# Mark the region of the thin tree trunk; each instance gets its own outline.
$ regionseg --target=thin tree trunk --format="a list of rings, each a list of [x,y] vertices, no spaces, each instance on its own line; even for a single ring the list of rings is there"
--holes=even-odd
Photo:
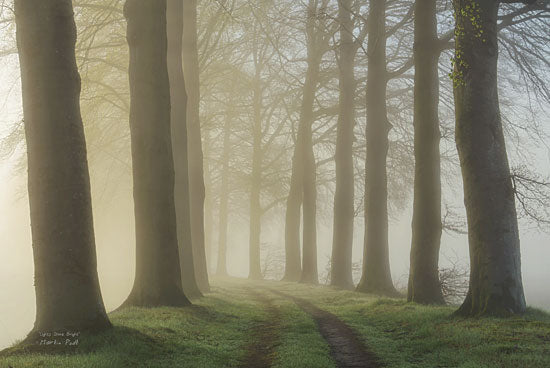
[[[17,36],[21,73],[24,119],[27,147],[29,196],[35,275],[36,307],[36,318],[34,326],[27,340],[31,342],[36,340],[41,332],[82,331],[98,331],[111,327],[104,307],[98,279],[93,220],[86,146],[79,104],[81,84],[75,58],[76,31],[71,0],[44,0],[37,2],[15,0],[15,9]]]
[[[340,43],[339,62],[340,94],[335,161],[336,167],[336,188],[334,202],[334,213],[331,276],[331,286],[347,289],[354,289],[352,275],[352,259],[353,233],[355,213],[354,206],[354,176],[353,151],[355,116],[355,90],[354,63],[356,48],[352,35],[353,25],[350,11],[352,4],[352,0],[339,0]]]
[[[204,224],[204,210],[205,190],[203,172],[203,159],[199,113],[200,94],[199,71],[197,40],[197,0],[184,0],[184,23],[183,40],[184,70],[188,99],[187,117],[189,164],[191,220],[191,227],[195,270],[198,284],[201,291],[206,292],[210,289],[206,264]]]
[[[456,313],[467,316],[490,315],[505,315],[523,313],[526,309],[521,272],[520,244],[514,193],[507,156],[499,107],[497,80],[498,43],[497,38],[497,20],[499,3],[495,1],[474,2],[462,0],[454,0],[457,31],[454,74],[456,117],[456,141],[462,170],[468,225],[468,235],[470,251],[470,285],[466,300]]]
[[[312,122],[310,118],[310,122],[305,122],[304,143],[302,147],[304,151],[303,207],[303,254],[302,273],[300,282],[318,284],[317,255],[316,220],[316,201],[317,197],[316,184],[316,166],[313,149],[312,134]]]
[[[368,19],[368,48],[367,111],[367,121],[366,138],[367,144],[365,198],[365,232],[363,272],[361,280],[357,288],[357,291],[390,295],[395,295],[396,291],[393,285],[390,271],[388,238],[387,171],[387,157],[389,142],[388,136],[391,126],[387,118],[386,94],[387,86],[385,22],[386,0],[371,0]]]
[[[200,297],[201,293],[196,283],[191,233],[188,163],[187,140],[187,128],[186,115],[187,97],[185,89],[185,82],[183,73],[182,54],[183,12],[183,0],[167,0],[167,26],[168,48],[168,69],[170,85],[171,115],[171,127],[175,173],[175,195],[177,230],[182,276],[182,286],[186,295],[191,298]]]
[[[124,9],[124,14],[127,20],[127,38],[130,50],[130,60],[129,71],[131,106],[130,111],[130,125],[133,169],[136,240],[136,275],[132,291],[124,304],[149,307],[156,306],[182,306],[190,303],[183,292],[179,260],[174,192],[174,165],[172,153],[170,113],[170,92],[167,62],[166,0],[127,0]]]
[[[205,158],[204,162],[205,174],[204,172],[205,180],[205,204],[204,208],[205,212],[205,250],[207,269],[209,275],[212,270],[212,258],[213,252],[212,245],[213,221],[212,184],[212,179],[210,165],[211,158],[210,157],[211,141],[210,132],[207,130],[204,137],[204,148]]]
[[[219,215],[219,224],[218,249],[217,272],[218,276],[227,276],[227,261],[226,257],[227,243],[228,217],[229,187],[229,174],[230,176],[229,164],[231,152],[230,140],[231,136],[231,127],[232,113],[227,113],[224,129],[223,150],[222,162],[223,164],[220,194]]]
[[[303,245],[302,274],[299,282],[318,284],[316,226],[316,201],[317,197],[316,184],[316,166],[313,148],[312,126],[313,122],[313,108],[319,76],[321,57],[319,38],[315,25],[318,16],[317,11],[317,2],[310,0],[308,7],[308,18],[306,26],[308,49],[308,65],[303,93],[303,98],[300,115],[300,129],[302,130],[300,148],[302,150],[303,170],[302,188],[303,192]]]
[[[289,193],[286,204],[285,225],[285,273],[283,279],[285,281],[299,281],[301,274],[301,260],[300,237],[301,213],[301,208],[303,197],[302,187],[303,179],[303,165],[301,143],[301,134],[299,131],[293,153],[291,179]]]
[[[250,203],[250,224],[249,247],[249,278],[254,279],[261,279],[262,277],[260,262],[261,220],[262,212],[261,204],[262,166],[262,133],[261,110],[262,101],[261,76],[261,66],[256,65],[256,69],[254,92],[254,97],[253,146],[251,182]]]
[[[414,128],[415,174],[412,232],[412,242],[410,258],[410,270],[408,286],[408,301],[426,304],[445,304],[439,278],[439,254],[442,229],[441,213],[440,144],[440,132],[438,115],[439,89],[438,63],[440,54],[437,32],[437,17],[436,0],[416,1],[414,18],[415,30],[414,59],[415,67],[414,104]]]

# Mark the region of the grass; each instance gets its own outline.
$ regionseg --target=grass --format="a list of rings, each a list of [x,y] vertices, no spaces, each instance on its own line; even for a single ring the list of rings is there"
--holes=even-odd
[[[352,292],[338,291],[331,288],[316,288],[299,285],[278,286],[279,290],[298,295],[313,302],[318,306],[335,314],[352,327],[361,335],[366,345],[389,367],[413,367],[508,368],[546,368],[550,367],[550,315],[531,308],[525,316],[506,319],[487,318],[469,319],[461,319],[451,316],[457,307],[430,307],[413,304],[397,299],[379,299],[372,296]]]
[[[289,299],[269,291],[273,289],[309,300],[319,307],[335,314],[357,331],[370,349],[388,367],[483,367],[550,368],[550,315],[533,309],[522,317],[507,319],[459,319],[451,317],[454,307],[425,307],[394,299],[380,299],[372,296],[329,288],[274,282],[251,283],[243,280],[215,282],[211,293],[188,308],[126,309],[109,315],[116,328],[95,336],[82,336],[78,346],[62,353],[27,352],[18,345],[0,354],[0,367],[22,368],[27,367],[115,367],[237,367],[253,337],[251,333],[257,323],[269,317],[260,301],[249,292],[249,288],[268,297],[280,312],[280,330],[273,361],[273,367],[335,368],[330,356],[329,348],[317,331],[315,322]]]

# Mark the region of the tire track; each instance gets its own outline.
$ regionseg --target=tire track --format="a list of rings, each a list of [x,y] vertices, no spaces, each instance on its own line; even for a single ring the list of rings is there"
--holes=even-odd
[[[251,289],[247,288],[247,292],[256,300],[262,304],[263,308],[267,315],[267,318],[256,323],[251,331],[249,344],[245,347],[246,353],[239,366],[243,368],[267,368],[272,366],[276,356],[276,349],[278,345],[281,333],[281,314],[279,309],[274,305],[272,300],[265,295],[257,292]]]
[[[333,314],[317,307],[308,301],[281,292],[277,290],[270,289],[273,293],[292,300],[305,312],[313,318],[317,325],[320,333],[330,347],[331,355],[339,368],[353,368],[357,367],[366,368],[380,368],[382,365],[374,354],[368,350],[359,337],[356,331],[346,324]]]

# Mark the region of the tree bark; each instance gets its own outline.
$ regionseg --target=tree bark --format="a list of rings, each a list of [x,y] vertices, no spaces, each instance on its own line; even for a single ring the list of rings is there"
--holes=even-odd
[[[203,158],[199,112],[200,96],[199,69],[197,41],[197,0],[184,0],[184,20],[183,43],[184,71],[188,98],[187,115],[189,166],[190,190],[191,226],[195,271],[199,287],[202,292],[208,292],[210,288],[206,264],[204,224],[204,209],[205,191],[203,167]]]
[[[148,307],[159,306],[182,306],[190,303],[183,293],[178,248],[176,217],[174,198],[174,165],[172,153],[170,114],[170,91],[167,64],[167,43],[166,0],[126,0],[124,14],[127,20],[127,38],[130,50],[129,78],[131,103],[130,110],[130,125],[133,171],[136,238],[136,275],[134,285],[129,297],[123,305],[131,305]]]
[[[354,289],[352,274],[352,259],[353,233],[355,213],[354,206],[354,174],[353,151],[355,116],[355,91],[354,62],[356,51],[353,35],[353,23],[350,11],[352,4],[352,0],[340,0],[338,20],[340,25],[339,80],[340,93],[339,102],[339,116],[337,128],[337,135],[335,161],[336,169],[336,187],[334,201],[334,215],[331,272],[331,285],[337,287],[345,289]]]
[[[35,274],[36,308],[36,318],[33,330],[29,333],[28,341],[35,341],[41,332],[82,331],[99,331],[111,327],[104,307],[98,279],[90,185],[85,138],[79,103],[81,84],[75,58],[76,29],[71,0],[44,0],[37,2],[15,0],[15,10],[19,56],[21,71],[24,122],[27,146],[29,198]]]
[[[171,115],[171,127],[173,152],[175,172],[175,195],[177,230],[182,278],[182,286],[186,296],[193,298],[202,296],[196,281],[191,233],[188,163],[187,140],[187,120],[186,115],[187,97],[185,89],[185,82],[183,73],[182,54],[183,12],[183,0],[167,0],[167,10],[168,70],[170,85]]]
[[[232,112],[228,112],[227,115],[224,128],[223,151],[222,163],[223,163],[220,195],[219,214],[219,224],[217,273],[218,276],[227,276],[226,252],[227,246],[228,211],[229,193],[229,174],[230,176],[229,164],[231,152],[231,144],[230,140],[231,136],[231,130]]]
[[[367,144],[365,198],[365,231],[363,272],[361,280],[357,288],[358,291],[388,295],[393,295],[397,293],[393,285],[390,270],[388,237],[387,174],[386,167],[389,142],[388,136],[391,126],[387,118],[386,94],[387,86],[385,22],[386,0],[371,0],[368,19],[368,52],[367,99],[367,119],[366,138]]]
[[[440,53],[437,32],[437,17],[436,0],[416,1],[414,22],[415,28],[414,58],[415,70],[414,101],[414,140],[415,162],[414,197],[412,227],[412,242],[410,258],[410,270],[408,286],[408,301],[426,304],[445,304],[439,278],[439,254],[442,229],[441,210],[440,149],[440,132],[438,116],[439,86],[438,64]]]
[[[514,193],[507,156],[499,107],[497,80],[498,45],[497,36],[497,21],[499,2],[494,0],[475,2],[468,0],[454,0],[456,19],[456,42],[454,78],[454,90],[456,114],[456,142],[462,170],[468,225],[468,236],[470,252],[470,285],[466,300],[456,313],[467,316],[520,314],[526,311],[521,272],[520,244]]]

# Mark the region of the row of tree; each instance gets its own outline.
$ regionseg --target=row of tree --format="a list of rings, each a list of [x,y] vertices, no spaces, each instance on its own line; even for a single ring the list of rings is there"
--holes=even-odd
[[[70,0],[44,0],[38,5],[25,0],[15,0],[15,18],[22,82],[38,314],[33,332],[69,329],[100,329],[110,326],[101,299],[97,273],[86,145],[80,107],[81,75],[84,87],[82,114],[95,123],[87,126],[90,151],[119,149],[130,143],[132,161],[121,159],[123,166],[132,168],[136,227],[136,280],[125,305],[185,305],[208,289],[207,261],[211,261],[214,202],[219,202],[217,273],[225,275],[229,198],[246,210],[250,224],[250,278],[261,278],[261,219],[271,210],[282,207],[285,214],[285,280],[317,283],[317,220],[319,197],[334,196],[331,285],[352,289],[352,245],[354,220],[364,205],[365,233],[363,274],[357,290],[395,295],[390,272],[388,241],[389,205],[401,206],[414,175],[413,232],[408,300],[426,303],[443,303],[438,270],[441,230],[441,179],[440,120],[440,98],[441,53],[454,50],[452,83],[441,100],[452,106],[449,92],[453,89],[456,114],[456,142],[463,176],[471,259],[470,291],[460,311],[466,315],[520,313],[525,310],[521,276],[518,227],[514,196],[523,177],[510,173],[498,97],[497,74],[498,41],[509,55],[505,67],[517,67],[524,77],[521,85],[541,99],[550,97],[541,70],[548,66],[548,47],[528,48],[548,41],[548,1],[540,0],[518,5],[492,1],[455,0],[452,11],[434,0],[421,2],[373,0],[310,0],[306,3],[232,0],[201,4],[199,19],[195,0],[127,0],[122,10],[122,1],[91,3]],[[129,115],[130,134],[123,142],[103,140],[126,128],[112,122]],[[121,51],[120,28],[127,26],[128,55]],[[367,119],[363,130],[356,122],[356,116],[365,110]],[[521,203],[526,213],[531,215],[537,208]],[[414,116],[413,132],[407,126],[407,116]],[[453,22],[444,21],[450,12],[455,16]],[[365,194],[360,200],[353,194],[359,190]],[[76,24],[82,24],[77,42]],[[231,170],[238,165],[249,170]],[[203,170],[203,143],[206,158]],[[533,129],[530,124],[517,129]]]

